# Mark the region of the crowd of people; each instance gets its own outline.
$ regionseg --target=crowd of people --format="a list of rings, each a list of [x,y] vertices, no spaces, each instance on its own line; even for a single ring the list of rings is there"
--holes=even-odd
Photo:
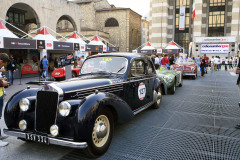
[[[218,71],[222,69],[222,67],[224,67],[226,72],[227,71],[230,69],[234,69],[234,67],[236,67],[239,61],[239,59],[237,56],[233,57],[228,57],[212,56],[210,59],[205,53],[204,55],[195,57],[187,57],[168,55],[152,55],[150,56],[154,64],[156,69],[158,69],[161,67],[165,67],[166,69],[170,69],[170,66],[176,63],[187,61],[191,60],[194,61],[197,65],[198,70],[201,71],[201,76],[204,76],[204,74],[207,74],[208,70],[213,71]]]

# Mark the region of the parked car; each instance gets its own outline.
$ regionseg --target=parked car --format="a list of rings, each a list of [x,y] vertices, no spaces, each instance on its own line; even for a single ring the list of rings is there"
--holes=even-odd
[[[181,71],[182,69],[183,75],[184,76],[190,76],[194,78],[192,79],[196,79],[197,77],[197,66],[194,60],[190,59],[178,59],[176,63],[173,65],[171,65],[170,69],[172,70]]]
[[[65,71],[65,67],[60,67],[62,68],[58,68],[54,69],[51,75],[56,81],[65,80],[66,75]],[[72,75],[73,79],[75,76],[76,78],[79,73],[80,69],[80,68],[79,66],[73,67],[75,66],[71,66]]]
[[[115,123],[124,123],[134,118],[135,115],[150,107],[155,108],[159,108],[162,100],[162,89],[164,88],[163,81],[157,78],[155,69],[150,58],[141,54],[117,53],[115,54],[104,54],[92,56],[85,60],[81,69],[78,77],[59,82],[55,82],[47,83],[39,89],[30,88],[19,91],[10,98],[6,105],[4,113],[5,122],[8,129],[4,129],[4,133],[11,136],[14,136],[26,141],[33,141],[48,144],[52,144],[70,147],[79,149],[83,149],[92,157],[98,157],[105,153],[110,145],[112,139]]]
[[[159,67],[161,68],[157,70],[157,77],[165,79],[164,80],[164,81],[166,84],[168,91],[167,93],[174,94],[176,90],[176,87],[182,87],[183,83],[183,78],[182,71],[178,71],[165,69],[165,67]]]

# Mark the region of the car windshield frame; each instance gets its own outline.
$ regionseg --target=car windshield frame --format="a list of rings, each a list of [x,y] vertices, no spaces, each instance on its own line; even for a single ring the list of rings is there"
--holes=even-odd
[[[79,75],[92,74],[124,74],[127,72],[128,64],[128,60],[126,57],[108,56],[100,56],[98,57],[93,57],[85,60],[83,64],[79,73]]]

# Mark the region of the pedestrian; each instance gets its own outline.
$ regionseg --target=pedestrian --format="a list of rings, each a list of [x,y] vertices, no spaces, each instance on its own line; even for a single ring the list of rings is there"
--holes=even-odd
[[[157,71],[159,68],[159,60],[158,55],[156,55],[154,60],[154,64]]]
[[[207,74],[208,67],[209,63],[209,57],[205,54],[204,53],[205,65],[205,73]]]
[[[8,75],[8,79],[10,84],[8,85],[12,85],[14,80],[14,74],[16,71],[16,61],[13,57],[13,55],[10,55],[9,57],[10,59],[9,64],[7,66]]]
[[[45,54],[43,61],[42,59],[43,68],[42,77],[40,78],[45,78],[45,81],[47,79],[48,75],[48,62],[47,57]]]
[[[228,61],[228,57],[226,57],[225,60],[225,71],[227,71]]]
[[[239,76],[238,77],[237,82],[239,94],[240,96],[240,74],[238,73]],[[235,128],[240,129],[240,123],[236,125]],[[240,60],[239,58],[237,69],[240,68]]]
[[[165,69],[168,69],[170,67],[168,57],[167,59],[167,55],[164,55],[164,58],[161,59],[161,67],[165,67]]]
[[[231,57],[230,56],[229,63],[229,70],[232,69],[233,69],[233,64],[232,66],[233,62],[233,58]]]
[[[54,69],[56,69],[60,66],[57,65],[59,64],[58,59],[59,58],[55,57],[54,64]]]
[[[9,82],[5,81],[2,77],[2,79],[0,79],[0,120],[2,116],[3,105],[4,103],[3,104],[4,98],[3,100],[4,95],[3,91],[3,87],[5,87],[9,85]],[[9,56],[5,53],[0,53],[0,68],[1,68],[6,65],[10,62]],[[8,137],[9,136],[3,136],[1,133],[1,127],[0,130],[0,147],[7,146],[8,144],[8,142],[1,141],[4,139]]]
[[[76,68],[78,64],[78,58],[79,57],[75,56],[74,61],[74,68]]]
[[[218,60],[217,56],[215,56],[214,61],[214,70],[217,71],[217,68]]]
[[[84,56],[82,54],[79,64],[80,62],[79,66],[81,67],[83,63],[85,60]]]
[[[204,77],[205,69],[205,61],[206,60],[202,59],[200,65],[201,76]]]
[[[200,56],[198,55],[196,59],[197,67],[200,71],[200,65],[201,61],[200,60]]]
[[[174,64],[174,56],[171,56],[169,59],[169,64],[172,65]]]

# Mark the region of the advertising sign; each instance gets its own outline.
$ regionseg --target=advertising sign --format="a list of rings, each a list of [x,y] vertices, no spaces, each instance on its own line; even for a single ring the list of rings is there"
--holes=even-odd
[[[171,54],[175,54],[179,53],[179,49],[162,49],[163,54],[164,53],[166,53],[169,54],[167,53]]]
[[[155,49],[153,50],[141,50],[140,53],[147,54],[157,54],[157,50]]]
[[[228,53],[229,51],[229,44],[202,44],[201,47],[201,53]]]
[[[86,51],[86,49],[85,44],[81,44],[80,47],[80,51]]]
[[[13,38],[9,38],[5,37],[3,38],[4,42],[4,48],[9,49],[36,49],[36,40],[25,39]]]
[[[234,37],[196,37],[196,41],[194,42],[199,43],[215,43],[220,42],[218,43],[235,42],[236,40],[236,38]]]
[[[3,37],[0,37],[0,48],[4,48]]]
[[[46,40],[45,43],[45,48],[48,50],[53,50],[53,41]]]
[[[54,41],[53,44],[54,51],[55,50],[69,50],[73,51],[73,43],[62,42],[58,42]]]
[[[159,54],[162,54],[162,49],[157,49],[157,53]]]
[[[74,51],[79,51],[80,50],[80,46],[79,43],[74,43]]]
[[[108,51],[111,52],[119,52],[119,47],[108,47]]]
[[[36,68],[28,64],[26,64],[22,67],[21,72],[21,74],[33,74],[38,73],[38,67],[36,67]]]
[[[180,7],[179,18],[179,30],[185,30],[185,5],[181,5]]]
[[[99,51],[99,46],[97,45],[86,45],[86,51],[97,52]]]
[[[43,40],[37,40],[37,49],[45,49],[45,41]]]

